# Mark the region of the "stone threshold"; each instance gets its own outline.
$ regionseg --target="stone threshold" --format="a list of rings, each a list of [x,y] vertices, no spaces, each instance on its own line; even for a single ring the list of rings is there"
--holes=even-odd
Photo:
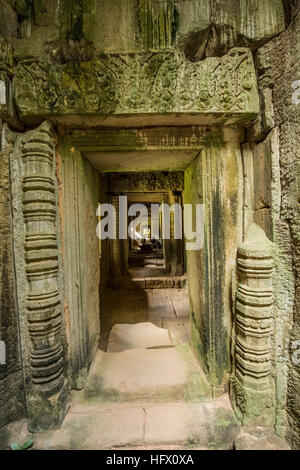
[[[162,449],[183,448],[220,449],[228,450],[233,449],[235,440],[239,433],[240,426],[232,410],[228,396],[224,396],[216,400],[211,400],[201,403],[175,403],[155,404],[151,403],[127,404],[92,404],[92,405],[73,403],[69,412],[60,429],[46,432],[28,433],[26,426],[26,420],[10,424],[6,428],[0,443],[0,448],[4,449],[9,447],[12,442],[24,441],[29,438],[34,441],[33,450],[86,450],[145,449],[149,448]]]

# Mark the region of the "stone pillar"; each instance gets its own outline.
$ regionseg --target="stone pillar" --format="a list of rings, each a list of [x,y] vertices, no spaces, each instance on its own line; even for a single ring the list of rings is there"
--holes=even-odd
[[[175,239],[175,222],[174,213],[172,210],[171,215],[171,271],[171,275],[176,276],[183,275],[184,268],[183,255],[183,240]],[[181,194],[178,192],[173,192],[172,197],[171,204],[178,204],[182,207]],[[182,234],[183,232],[183,226],[182,228]]]
[[[46,122],[36,130],[28,132],[18,138],[11,159],[14,248],[17,286],[17,298],[21,337],[22,358],[24,370],[24,380],[29,429],[35,431],[51,429],[59,427],[68,409],[68,395],[66,379],[66,354],[65,331],[62,315],[62,301],[61,297],[62,277],[59,244],[59,218],[57,206],[57,186],[55,174],[55,147],[51,124]]]
[[[115,209],[116,217],[116,238],[111,240],[111,267],[112,273],[111,273],[113,278],[117,278],[121,276],[121,268],[122,262],[121,249],[121,245],[119,237],[119,195],[113,195],[111,198],[111,202]]]
[[[128,216],[127,218],[128,210],[128,203],[127,201],[126,210],[126,214],[123,214],[123,218],[125,216],[126,223],[124,223],[125,227],[124,228],[126,227],[127,238],[126,239],[122,239],[120,240],[121,256],[121,273],[122,275],[126,275],[128,271],[129,266],[128,264],[129,250],[128,229]]]
[[[242,160],[240,146],[240,135],[237,129],[224,128],[215,137],[186,171],[185,178],[184,203],[199,204],[204,204],[204,244],[201,250],[186,250],[189,293],[192,313],[191,320],[192,344],[210,383],[214,388],[214,394],[220,394],[227,390],[230,377],[231,363],[232,304],[231,297],[232,273],[236,263],[236,251],[242,240],[243,175]]]
[[[254,224],[249,229],[245,242],[238,247],[237,272],[238,280],[235,305],[234,346],[234,367],[231,382],[231,394],[236,412],[245,425],[270,426],[274,425],[274,393],[271,372],[271,342],[273,318],[273,289],[272,285],[273,259],[272,255],[273,245],[268,239],[261,228]]]
[[[171,240],[169,239],[164,239],[164,236],[163,238],[165,223],[163,210],[162,212],[162,239],[163,249],[164,259],[164,263],[165,269],[167,272],[171,272],[171,253],[172,247]],[[164,202],[169,204],[169,199],[166,195],[161,203],[163,206]]]

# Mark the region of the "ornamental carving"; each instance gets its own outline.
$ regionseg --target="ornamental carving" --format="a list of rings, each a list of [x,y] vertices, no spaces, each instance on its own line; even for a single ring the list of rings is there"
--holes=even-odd
[[[273,323],[273,287],[272,280],[274,264],[272,250],[272,244],[267,238],[262,229],[253,224],[250,229],[246,242],[238,248],[237,268],[238,272],[238,282],[236,295],[235,312],[234,372],[232,378],[232,394],[236,408],[244,424],[267,426],[273,424],[273,411],[274,396],[271,373],[272,357],[271,342]]]
[[[59,247],[57,197],[55,170],[55,143],[53,137],[51,124],[45,123],[36,130],[20,136],[13,151],[11,160],[12,174],[14,236],[18,238],[18,243],[14,243],[18,289],[18,306],[20,315],[22,347],[27,352],[23,358],[26,389],[26,399],[30,430],[41,430],[58,427],[64,416],[67,405],[67,394],[65,376],[65,352],[61,296],[59,288]]]
[[[190,62],[178,53],[159,53],[104,55],[90,62],[72,63],[57,65],[36,62],[29,64],[24,63],[18,64],[14,84],[14,95],[19,112],[23,117],[36,115],[93,113],[105,115],[114,114],[177,113],[189,112],[196,113],[246,113],[255,116],[259,109],[259,103],[254,66],[251,52],[244,48],[235,48],[222,58],[208,58],[200,62]]]

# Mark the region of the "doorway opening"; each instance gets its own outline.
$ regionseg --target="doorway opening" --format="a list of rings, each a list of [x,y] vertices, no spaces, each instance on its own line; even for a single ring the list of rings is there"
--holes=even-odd
[[[183,173],[179,171],[174,178],[174,172],[150,172],[106,173],[100,172],[99,177],[99,201],[101,205],[109,203],[115,207],[118,216],[120,210],[119,197],[126,197],[127,205],[126,209],[127,215],[128,239],[101,240],[100,279],[100,348],[105,351],[109,348],[109,335],[115,324],[133,324],[149,322],[160,328],[167,328],[181,342],[190,341],[189,304],[184,262],[184,240],[174,240],[174,213],[170,212],[170,238],[164,238],[164,230],[166,222],[162,209],[164,204],[171,205],[175,202],[182,205],[182,195],[184,190]],[[141,215],[137,209],[142,204],[147,210],[147,215],[141,217],[140,223],[132,227],[136,215]],[[169,178],[178,180],[172,191]],[[159,229],[154,234],[154,226]],[[153,209],[159,207],[159,212]]]

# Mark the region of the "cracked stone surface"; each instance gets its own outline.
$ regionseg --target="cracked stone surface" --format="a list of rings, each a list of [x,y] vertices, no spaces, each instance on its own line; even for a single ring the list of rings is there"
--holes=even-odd
[[[25,420],[6,427],[6,432],[0,439],[0,448],[8,448],[10,443],[20,440],[20,430],[22,430],[22,439],[32,438],[34,442],[34,449],[72,449],[85,450],[119,448],[131,448],[142,449],[151,448],[174,449],[178,448],[231,449],[239,431],[239,427],[230,405],[228,397],[224,396],[222,398],[203,403],[181,403],[153,404],[149,403],[133,404],[73,404],[61,428],[52,432],[31,434],[26,431]]]

